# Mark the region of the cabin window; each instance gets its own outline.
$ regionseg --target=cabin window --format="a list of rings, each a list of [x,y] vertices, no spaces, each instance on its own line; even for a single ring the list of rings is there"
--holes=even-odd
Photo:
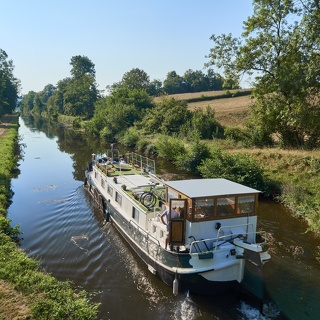
[[[254,213],[255,209],[255,196],[253,195],[251,196],[239,196],[238,199],[238,213],[241,214],[250,215]]]
[[[132,209],[132,217],[138,224],[139,222],[139,212],[140,214],[139,210],[134,207]]]
[[[116,191],[115,200],[115,201],[119,203],[121,206],[122,202],[122,195],[117,192]]]
[[[101,179],[101,185],[104,189],[105,187],[105,182],[102,176]]]
[[[222,198],[218,198],[217,201],[217,205],[216,212],[217,216],[221,217],[226,216],[230,216],[235,214],[235,197],[224,197]]]
[[[97,180],[97,175],[98,177],[96,170],[95,172],[95,177]]]
[[[168,188],[168,202],[169,202],[171,198],[176,198],[174,199],[178,198],[178,192],[177,192],[173,190]]]
[[[109,185],[111,184],[107,184],[107,191],[110,196],[113,196],[113,188]]]
[[[194,202],[194,218],[198,220],[201,219],[206,220],[215,218],[214,217],[214,199],[196,199]]]

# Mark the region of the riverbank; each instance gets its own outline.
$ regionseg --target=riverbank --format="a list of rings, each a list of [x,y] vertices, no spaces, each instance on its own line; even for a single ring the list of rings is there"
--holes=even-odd
[[[12,227],[6,216],[11,197],[10,181],[13,178],[18,159],[16,152],[18,137],[18,115],[6,115],[1,119],[0,126],[0,203],[0,257],[1,261],[0,272],[0,319],[71,319],[78,320],[97,319],[97,313],[98,305],[90,302],[92,297],[83,290],[76,289],[71,282],[60,282],[39,267],[39,262],[30,258],[18,247],[16,243],[11,237],[18,235],[18,227]]]

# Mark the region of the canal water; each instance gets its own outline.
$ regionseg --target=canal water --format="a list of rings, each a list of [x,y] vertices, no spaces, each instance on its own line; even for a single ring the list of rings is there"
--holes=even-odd
[[[174,297],[171,289],[155,276],[151,274],[114,228],[101,217],[91,198],[83,187],[85,164],[90,161],[92,153],[103,152],[107,147],[99,140],[92,140],[71,130],[53,125],[43,121],[28,118],[21,119],[19,132],[23,149],[23,159],[19,162],[20,175],[11,182],[14,193],[13,200],[8,213],[13,225],[19,224],[23,235],[22,247],[28,255],[41,260],[41,266],[60,280],[72,280],[75,284],[96,295],[94,299],[101,304],[99,310],[99,319],[186,319],[190,320],[201,319],[227,320],[232,319],[288,319],[292,320],[311,319],[319,319],[320,311],[320,263],[319,259],[320,241],[306,231],[306,226],[303,222],[293,218],[285,208],[272,202],[262,202],[259,207],[259,227],[268,232],[272,259],[265,267],[265,283],[266,297],[261,315],[259,305],[248,297],[242,296],[238,291],[227,296],[205,297],[181,293]],[[175,170],[164,162],[159,162],[161,172]]]

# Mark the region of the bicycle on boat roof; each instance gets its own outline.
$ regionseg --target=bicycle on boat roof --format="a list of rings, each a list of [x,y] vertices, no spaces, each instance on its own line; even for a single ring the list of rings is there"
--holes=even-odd
[[[159,202],[159,206],[161,206],[161,202],[165,202],[164,193],[164,188],[156,188],[158,184],[155,184],[151,185],[149,190],[143,192],[140,196],[140,201],[143,205],[149,209],[155,206],[158,200]]]

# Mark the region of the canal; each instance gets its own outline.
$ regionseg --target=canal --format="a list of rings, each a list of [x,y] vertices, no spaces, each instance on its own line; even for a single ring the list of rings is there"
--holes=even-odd
[[[171,289],[149,272],[147,268],[138,258],[110,223],[106,223],[83,186],[85,165],[90,161],[92,153],[102,152],[108,147],[99,140],[93,140],[71,130],[50,124],[46,121],[20,118],[19,134],[23,148],[23,158],[19,163],[20,175],[12,181],[13,200],[8,213],[13,225],[19,224],[23,235],[22,247],[28,255],[41,260],[41,266],[60,280],[70,280],[87,291],[96,294],[94,299],[101,303],[99,310],[99,319],[219,319],[223,320],[236,319],[288,319],[292,320],[311,319],[319,319],[320,309],[320,263],[319,258],[320,240],[305,231],[307,227],[304,222],[293,218],[288,210],[272,202],[261,202],[259,208],[259,227],[268,232],[272,260],[265,267],[265,283],[266,297],[264,305],[264,315],[260,314],[258,306],[250,299],[236,292],[227,296],[205,297],[184,293],[174,296]],[[171,172],[177,173],[173,167],[163,161],[158,161],[160,173]]]

